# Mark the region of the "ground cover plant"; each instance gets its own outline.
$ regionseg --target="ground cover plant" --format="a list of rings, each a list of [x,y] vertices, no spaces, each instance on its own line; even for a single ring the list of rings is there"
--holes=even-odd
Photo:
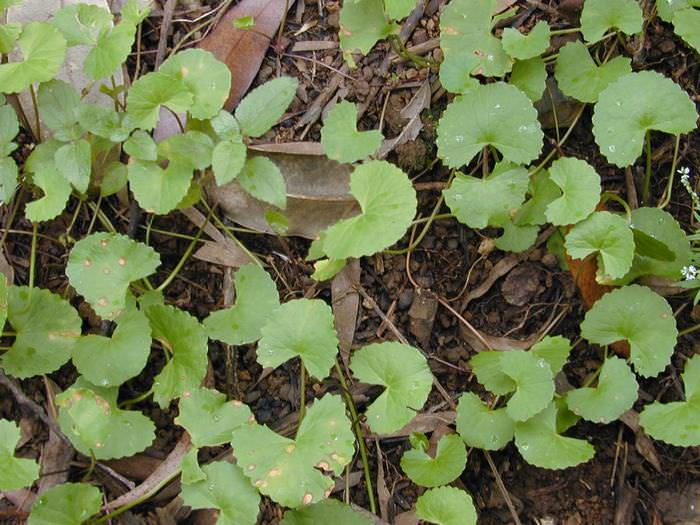
[[[440,63],[406,47],[399,29],[418,4],[413,0],[345,0],[338,14],[338,40],[348,72],[386,38],[397,59],[432,70],[443,92],[441,109],[432,111],[434,166],[440,165],[439,195],[426,214],[413,173],[383,156],[384,130],[358,128],[361,105],[343,99],[325,112],[317,137],[326,158],[350,166],[347,188],[356,210],[324,225],[303,253],[313,291],[335,282],[357,262],[392,254],[410,256],[438,220],[453,220],[481,240],[479,261],[498,250],[516,258],[545,243],[554,266],[569,274],[588,306],[581,322],[560,333],[552,327],[517,345],[484,336],[447,301],[439,300],[476,339],[462,375],[476,378],[471,387],[448,393],[431,367],[432,356],[420,341],[397,334],[350,347],[343,342],[336,305],[317,293],[283,293],[283,275],[235,233],[254,234],[225,224],[210,196],[232,184],[264,207],[264,221],[285,249],[290,250],[294,190],[274,157],[259,153],[258,141],[285,118],[303,86],[290,75],[279,75],[252,88],[231,111],[225,108],[236,79],[228,65],[203,48],[175,49],[158,67],[121,84],[116,79],[141,37],[152,6],[128,0],[117,16],[99,6],[75,2],[56,11],[48,20],[0,25],[0,196],[6,215],[3,243],[15,219],[31,225],[25,279],[0,278],[0,313],[4,327],[0,366],[7,385],[39,378],[57,380],[50,430],[83,459],[84,470],[46,488],[38,462],[15,453],[23,434],[15,419],[0,418],[0,492],[38,488],[31,508],[16,507],[31,524],[102,523],[150,503],[171,480],[179,478],[181,504],[192,509],[216,509],[216,523],[386,523],[389,518],[371,449],[382,439],[401,439],[402,447],[394,469],[416,488],[411,520],[444,525],[478,523],[477,501],[464,482],[472,455],[514,448],[527,464],[543,469],[564,470],[593,460],[597,446],[581,431],[636,416],[640,435],[677,447],[700,446],[699,412],[700,357],[679,347],[679,338],[698,328],[679,328],[679,307],[647,284],[657,279],[681,292],[682,304],[697,302],[698,237],[669,206],[673,198],[686,198],[696,222],[700,208],[690,168],[680,165],[680,143],[698,127],[697,101],[674,79],[635,60],[634,48],[657,17],[672,28],[696,60],[699,4],[689,1],[585,0],[578,27],[553,27],[542,18],[525,31],[506,25],[521,7],[490,0],[450,0],[438,11]],[[182,307],[168,295],[206,231],[214,223],[246,258],[229,277],[236,297],[204,313]],[[284,431],[262,420],[245,394],[217,388],[211,347],[223,348],[227,361],[251,348],[262,379],[292,368],[298,409]],[[97,473],[117,476],[108,462],[136,456],[155,444],[163,427],[153,413],[173,412],[180,437],[166,471],[119,495]],[[153,239],[157,217],[197,208],[205,211],[195,233],[169,232],[187,241],[183,254],[167,266]],[[59,287],[39,284],[40,241],[68,216]],[[575,107],[564,135],[547,133],[536,105],[553,93],[552,81]],[[59,78],[71,48],[86,49],[82,67],[91,82],[83,89]],[[588,159],[566,154],[562,148],[574,128],[586,125],[595,148]],[[439,429],[419,424],[432,395],[441,396],[453,415]],[[622,178],[639,171],[639,196],[610,190],[597,165]],[[644,394],[670,368],[681,370],[677,397]],[[361,473],[360,498],[330,496],[354,466]],[[143,236],[119,228],[119,207],[147,216]],[[582,380],[569,382],[567,376],[583,346],[594,364]],[[652,142],[670,136],[673,147],[666,172],[652,153]],[[75,239],[70,233],[82,209],[89,211],[89,226]],[[260,21],[235,19],[236,28],[255,34]],[[110,104],[86,101],[91,89],[107,95]],[[158,137],[166,117],[175,122],[174,134]],[[552,52],[553,38],[571,37]],[[0,0],[3,11],[22,0]],[[362,296],[370,309],[379,308],[370,296]],[[433,298],[429,284],[415,290]],[[264,508],[275,508],[275,518],[263,517]]]

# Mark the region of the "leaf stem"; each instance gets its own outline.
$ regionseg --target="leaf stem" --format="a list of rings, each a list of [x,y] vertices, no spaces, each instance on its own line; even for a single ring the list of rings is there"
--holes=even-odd
[[[576,28],[571,28],[554,30],[550,31],[550,36],[566,35],[568,34],[577,33],[581,31],[581,27],[574,27]]]
[[[346,381],[340,366],[336,358],[335,367],[337,375],[342,387],[342,393],[352,417],[353,429],[357,439],[361,458],[363,465],[364,475],[371,512],[375,514],[377,511],[367,452],[363,434],[356,409]]]
[[[646,160],[645,177],[643,187],[642,202],[645,206],[648,202],[649,198],[650,187],[651,173],[651,145],[650,132],[646,130],[645,137],[645,152]]]
[[[33,84],[30,84],[29,87],[34,108],[35,115],[36,137],[38,143],[42,143],[42,139],[41,130],[39,112],[37,96],[36,91],[34,88]]]
[[[604,192],[602,196],[603,200],[606,201],[611,200],[616,202],[620,204],[624,208],[627,218],[628,223],[631,223],[631,210],[629,204],[617,194],[610,192]]]
[[[679,149],[680,139],[680,135],[677,135],[676,138],[673,157],[670,171],[669,175],[669,179],[665,193],[663,199],[659,203],[657,207],[661,209],[665,208],[669,204],[671,199],[674,179],[676,171]]]
[[[699,330],[700,330],[700,323],[698,324],[697,324],[679,331],[678,336],[678,337],[690,334]]]
[[[118,408],[122,409],[126,407],[130,407],[130,406],[145,400],[153,394],[153,389],[152,386],[149,390],[141,394],[134,398],[127,400],[123,401],[118,404]]]
[[[36,263],[37,239],[38,227],[38,223],[34,222],[32,225],[32,237],[30,257],[29,279],[28,286],[31,290],[34,286],[35,281]]]

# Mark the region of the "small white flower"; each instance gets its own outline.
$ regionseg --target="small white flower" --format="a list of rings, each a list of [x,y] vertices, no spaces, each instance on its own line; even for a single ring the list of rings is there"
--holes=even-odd
[[[689,175],[690,173],[690,169],[686,166],[679,168],[677,171],[678,174],[683,175]]]
[[[691,266],[685,266],[681,269],[681,273],[685,280],[694,280],[697,278],[698,272],[697,268],[693,265],[689,265]]]

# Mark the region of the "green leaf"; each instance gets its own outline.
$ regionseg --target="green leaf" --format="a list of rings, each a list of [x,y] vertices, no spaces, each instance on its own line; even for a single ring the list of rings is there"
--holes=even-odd
[[[105,197],[115,194],[124,188],[128,181],[128,171],[127,166],[119,162],[111,162],[105,170],[100,185],[100,196]]]
[[[395,27],[385,16],[382,3],[375,0],[358,0],[354,2],[344,2],[340,14],[339,22],[340,26],[339,32],[340,46],[346,56],[358,50],[363,55],[367,55],[374,45],[379,41],[389,36]]]
[[[526,60],[518,61],[514,64],[509,82],[525,93],[533,103],[541,99],[546,86],[545,84],[547,76],[546,66],[544,62],[541,58],[537,57]]]
[[[366,409],[366,416],[370,429],[376,434],[388,434],[398,430],[411,421],[417,412],[421,410],[426,401],[431,390],[433,377],[425,357],[416,348],[395,342],[370,344],[354,352],[350,368],[357,379],[365,383],[382,385],[387,389]]]
[[[220,139],[227,140],[242,141],[239,123],[232,114],[225,110],[220,110],[210,121],[212,129]]]
[[[502,44],[505,51],[512,57],[519,60],[526,60],[532,58],[537,57],[546,51],[550,44],[550,28],[547,22],[542,20],[537,22],[527,35],[523,35],[519,30],[508,27],[503,30],[502,37]]]
[[[81,135],[80,130],[74,130],[78,121],[79,109],[81,104],[80,95],[72,85],[60,80],[52,80],[39,86],[37,96],[40,116],[43,123],[54,132],[55,136],[60,140],[70,140]]]
[[[158,157],[158,153],[156,144],[150,134],[142,130],[137,130],[123,143],[123,149],[129,156],[139,160],[150,161],[156,161]]]
[[[97,487],[84,483],[64,483],[59,485],[51,487],[38,497],[31,507],[31,511],[28,521],[28,525],[78,525],[84,522],[91,516],[99,512],[102,505],[102,494]]]
[[[21,434],[19,427],[14,422],[0,418],[0,461],[4,467],[0,470],[0,490],[5,491],[10,491],[28,487],[39,477],[39,466],[37,462],[29,459],[15,457],[15,449],[20,438]]]
[[[248,93],[236,108],[235,115],[243,135],[254,138],[259,137],[271,129],[282,116],[294,98],[298,85],[298,80],[291,77],[280,77],[269,81]]]
[[[489,390],[500,395],[515,391],[506,406],[506,412],[510,418],[516,421],[523,421],[530,418],[542,410],[551,402],[554,392],[554,384],[552,371],[547,361],[533,353],[524,351],[514,350],[505,352],[482,352],[471,358],[471,366],[479,381]]]
[[[186,312],[170,306],[160,305],[151,305],[146,312],[150,322],[154,340],[158,340],[171,358],[159,374],[155,377],[153,385],[154,401],[164,409],[172,399],[179,397],[185,392],[191,392],[199,387],[206,374],[208,360],[207,355],[208,350],[206,333],[198,321]]]
[[[101,395],[88,388],[74,386],[56,396],[56,404],[59,408],[58,422],[61,429],[78,451],[87,456],[93,455],[97,459],[114,459],[133,455],[146,449],[155,440],[155,426],[151,420],[140,412],[121,410],[115,404],[117,389],[108,390],[109,394]]]
[[[122,20],[132,24],[136,26],[142,22],[147,18],[151,11],[152,4],[151,0],[146,0],[145,2],[142,0],[127,0],[123,5],[121,9],[121,14]]]
[[[515,224],[509,217],[507,220],[501,221],[493,225],[503,227],[503,234],[495,240],[495,247],[500,250],[518,253],[525,251],[532,246],[535,242],[539,231],[539,227],[526,225],[524,226]]]
[[[610,357],[603,363],[596,388],[584,387],[569,391],[566,396],[566,404],[571,411],[587,420],[599,423],[609,423],[615,420],[632,407],[637,399],[638,395],[638,385],[633,373],[629,368],[625,361],[617,357]]]
[[[55,163],[60,174],[74,186],[77,191],[84,194],[87,190],[90,182],[90,177],[92,169],[91,162],[92,156],[90,144],[84,138],[61,146],[55,153]]]
[[[468,446],[486,450],[498,450],[502,448],[513,439],[514,427],[514,422],[508,415],[505,408],[492,409],[485,405],[477,395],[471,392],[465,392],[460,396],[457,408],[456,425],[458,433]]]
[[[314,504],[304,506],[299,509],[286,511],[280,525],[317,525],[322,523],[326,524],[341,525],[373,525],[374,522],[369,519],[362,514],[352,509],[350,506],[333,499],[326,499]]]
[[[550,203],[562,195],[559,187],[551,181],[547,170],[540,170],[530,178],[529,189],[528,191],[532,197],[523,204],[515,215],[514,220],[515,224],[522,225],[541,225],[547,222],[545,212]]]
[[[357,131],[357,108],[353,103],[342,101],[334,106],[326,115],[321,132],[321,143],[325,154],[331,159],[346,163],[350,163],[367,158],[378,150],[383,140],[383,136],[380,130]]]
[[[8,290],[8,319],[17,334],[14,342],[10,349],[3,354],[1,364],[7,373],[21,379],[41,374],[46,374],[56,370],[69,360],[74,346],[81,333],[81,321],[77,313],[69,303],[45,289],[11,286]]]
[[[602,283],[624,276],[630,269],[634,255],[634,241],[632,232],[627,223],[622,217],[606,211],[593,212],[586,220],[575,225],[566,236],[565,246],[568,253],[573,259],[582,259],[591,254],[598,253],[598,274],[596,279]]]
[[[153,129],[159,120],[160,107],[164,106],[175,112],[185,112],[190,108],[193,102],[193,98],[186,85],[179,77],[159,72],[153,72],[145,75],[136,80],[128,91],[127,102],[127,114],[133,126],[148,130]]]
[[[619,56],[614,58],[608,62],[599,66],[594,62],[587,47],[579,40],[569,43],[560,49],[555,68],[555,76],[558,86],[565,95],[572,97],[583,102],[593,103],[597,102],[600,94],[606,87],[632,71],[630,58]]]
[[[538,157],[541,151],[543,134],[537,118],[537,112],[525,94],[513,85],[498,82],[485,85],[481,85],[458,97],[448,106],[439,122],[437,138],[438,154],[448,167],[457,168],[469,163],[485,146],[491,145],[498,149],[505,159],[518,163],[527,163]]]
[[[202,471],[206,474],[206,479],[190,484],[183,485],[181,494],[184,504],[194,509],[218,509],[216,525],[256,525],[259,512],[260,497],[256,490],[251,485],[239,466],[225,461],[218,461],[202,467]]]
[[[477,514],[471,496],[466,492],[457,488],[448,486],[430,489],[418,497],[416,504],[416,515],[422,520],[440,525],[477,525]]]
[[[565,225],[578,223],[586,218],[594,211],[600,200],[601,186],[600,177],[593,167],[583,160],[569,157],[559,159],[553,162],[549,170],[549,179],[561,188],[562,195],[547,206],[545,214],[549,222],[555,225]]]
[[[308,409],[294,440],[286,438],[257,423],[246,425],[233,432],[231,443],[236,453],[238,463],[245,474],[259,491],[281,505],[294,508],[320,501],[333,486],[333,479],[322,472],[332,472],[339,476],[354,455],[354,438],[350,422],[345,413],[345,407],[339,396],[325,395]]]
[[[648,288],[636,285],[631,285],[609,292],[597,301],[587,313],[581,325],[581,335],[591,342],[602,345],[607,345],[624,339],[629,342],[631,349],[630,359],[637,373],[645,377],[655,376],[662,372],[670,361],[676,342],[677,332],[675,319],[672,311],[665,299]]]
[[[72,286],[89,302],[97,314],[106,319],[114,319],[126,308],[126,297],[130,283],[151,275],[160,264],[160,258],[156,251],[148,246],[133,240],[124,235],[108,233],[95,233],[77,242],[71,251],[66,269],[66,273]]]
[[[85,59],[83,66],[86,74],[95,81],[112,75],[127,59],[131,51],[136,34],[136,26],[127,22],[123,21],[116,26],[101,33],[97,40],[96,46],[90,50]]]
[[[191,448],[183,457],[181,463],[181,481],[182,485],[190,485],[208,478],[199,465],[198,460],[198,448]]]
[[[214,144],[212,139],[205,133],[198,131],[189,130],[184,133],[175,134],[162,141],[157,144],[157,150],[159,158],[163,159],[167,159],[169,163],[174,163],[184,166],[188,166],[193,170],[203,170],[210,166]]]
[[[193,103],[190,110],[191,115],[197,119],[207,119],[216,115],[223,106],[229,95],[231,84],[231,73],[228,67],[211,53],[202,49],[190,49],[180,52],[171,57],[162,64],[160,71],[180,78],[192,94],[193,98]]]
[[[112,26],[113,18],[110,12],[106,9],[96,5],[81,3],[66,5],[54,13],[50,23],[57,29],[58,29],[66,40],[68,46],[84,45],[93,46],[97,44],[99,36],[103,32],[108,30]]]
[[[7,204],[12,200],[18,185],[18,168],[13,158],[9,157],[0,158],[0,202]]]
[[[22,31],[22,25],[19,23],[8,23],[0,25],[0,53],[4,54],[8,54],[13,50],[18,39]]]
[[[348,264],[346,259],[337,260],[333,259],[324,259],[314,262],[314,272],[311,277],[315,280],[319,282],[330,280],[336,275]]]
[[[335,332],[332,309],[320,299],[296,299],[283,304],[272,313],[261,330],[261,338],[258,344],[257,360],[264,367],[276,367],[295,357],[299,356],[310,375],[320,380],[327,377],[335,361],[338,349],[338,339]]]
[[[408,177],[402,170],[384,161],[369,161],[357,167],[351,175],[350,192],[357,200],[362,210],[361,214],[338,222],[324,231],[323,236],[322,250],[329,258],[339,260],[351,257],[360,257],[373,254],[390,246],[403,236],[413,220],[417,205],[416,194]]]
[[[229,308],[211,313],[203,323],[209,337],[233,345],[240,345],[256,342],[261,336],[261,330],[271,315],[280,305],[276,285],[267,272],[257,265],[252,263],[242,266],[234,275],[234,279],[236,295],[236,304]]]
[[[384,0],[386,14],[391,18],[396,20],[400,20],[407,17],[416,6],[416,0]]]
[[[640,423],[647,434],[654,438],[676,446],[697,446],[700,442],[700,427],[698,423],[700,415],[700,357],[694,355],[686,362],[685,370],[682,375],[685,393],[685,401],[665,403],[655,402],[644,407],[640,415]]]
[[[111,107],[94,104],[80,103],[78,110],[78,120],[80,127],[98,137],[101,137],[112,142],[123,142],[127,139],[131,130],[123,125],[122,120],[123,113],[118,113]]]
[[[514,166],[509,163],[500,163],[489,176],[485,179],[459,174],[454,179],[450,188],[444,190],[445,201],[452,212],[460,222],[472,228],[484,228],[489,225],[495,225],[503,222],[504,217],[508,217],[518,209],[524,200],[528,185],[528,172],[523,168]]]
[[[8,279],[3,273],[0,276],[0,329],[4,327],[7,320],[8,312],[8,296],[9,292]]]
[[[128,164],[128,177],[131,189],[138,202],[147,212],[161,215],[166,214],[176,208],[179,203],[184,199],[190,188],[194,169],[189,165],[176,162],[169,163],[167,167],[163,168],[156,162],[137,160]]]
[[[679,36],[690,46],[695,49],[695,51],[700,52],[700,10],[689,8],[683,10],[675,11],[673,19],[674,32]]]
[[[257,199],[271,204],[282,209],[286,208],[287,200],[287,192],[286,183],[279,168],[270,159],[261,156],[257,156],[246,160],[244,165],[238,176],[238,181],[243,188],[251,195]]]
[[[571,348],[571,344],[569,340],[562,336],[546,336],[539,342],[531,347],[529,351],[537,357],[545,360],[549,365],[552,371],[553,376],[556,376],[563,368],[568,358]]]
[[[489,77],[503,77],[511,68],[511,60],[503,49],[502,41],[491,34],[493,25],[492,14],[497,11],[497,0],[454,0],[447,5],[440,19],[441,47],[445,58],[440,69],[440,79],[443,85],[448,91],[462,93],[478,84],[469,75],[481,75]]]
[[[645,135],[650,129],[676,135],[690,132],[695,129],[698,115],[694,104],[686,93],[676,83],[660,74],[652,71],[643,71],[623,76],[601,92],[593,114],[593,134],[602,154],[611,162],[620,167],[631,165],[640,156]]]
[[[527,462],[538,467],[550,469],[565,469],[588,461],[594,456],[595,451],[592,445],[584,440],[566,437],[557,433],[556,426],[557,410],[553,402],[547,408],[529,420],[517,423],[515,427],[515,443],[520,453]]]
[[[581,31],[588,42],[597,42],[609,28],[615,28],[628,35],[639,33],[642,29],[643,23],[643,13],[638,3],[634,0],[586,0],[581,15]]]
[[[659,0],[655,1],[657,12],[660,18],[667,22],[672,22],[674,14],[676,11],[688,8],[691,4],[691,0]]]
[[[253,417],[249,408],[238,400],[227,401],[226,396],[215,390],[204,388],[199,388],[183,394],[179,402],[179,415],[175,419],[175,423],[185,428],[191,436],[193,444],[197,447],[221,445],[230,441],[231,433]],[[207,424],[203,425],[204,420]]]
[[[622,280],[623,285],[643,275],[652,275],[677,280],[681,279],[681,268],[691,265],[692,253],[688,239],[679,224],[672,215],[658,208],[642,207],[632,211],[631,220],[636,248],[632,267]],[[642,240],[640,233],[644,234],[646,238]],[[663,245],[661,249],[657,244]]]
[[[411,480],[420,486],[429,487],[434,487],[450,483],[460,476],[466,464],[467,454],[463,441],[455,434],[450,434],[442,437],[438,443],[435,457],[431,457],[428,453],[421,448],[413,448],[405,452],[401,459],[401,467]]]
[[[0,106],[0,155],[10,155],[17,147],[13,140],[19,132],[19,123],[16,112],[11,105],[6,104]]]
[[[214,148],[212,156],[212,166],[217,185],[222,185],[230,182],[238,176],[243,168],[246,158],[247,149],[240,136],[229,140],[224,140],[218,143]]]
[[[254,17],[250,16],[242,16],[244,17],[237,18],[233,20],[233,26],[238,29],[247,30],[255,28],[256,23]]]
[[[24,58],[22,62],[7,63],[0,65],[0,93],[15,93],[27,89],[31,84],[49,81],[53,79],[64,61],[66,50],[66,41],[57,29],[47,23],[39,22],[31,22],[24,26],[22,33],[17,42]]]
[[[79,372],[90,382],[99,386],[118,386],[129,379],[138,375],[144,368],[147,362],[151,347],[151,331],[146,316],[141,312],[134,309],[123,314],[119,320],[118,325],[111,337],[92,334],[80,338],[76,343],[72,353],[73,362]]]
[[[25,171],[33,174],[32,182],[43,191],[44,197],[27,204],[25,210],[25,214],[30,221],[37,222],[47,221],[54,218],[63,211],[71,193],[71,185],[58,171],[55,164],[54,156],[61,143],[54,140],[50,140],[39,144],[28,157],[24,167]]]

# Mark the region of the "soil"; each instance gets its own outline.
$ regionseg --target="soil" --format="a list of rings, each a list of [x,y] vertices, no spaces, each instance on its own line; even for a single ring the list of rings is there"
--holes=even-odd
[[[361,286],[368,296],[361,300],[351,348],[397,338],[392,326],[428,356],[431,369],[453,402],[464,391],[484,392],[469,370],[469,359],[475,352],[456,315],[438,303],[425,300],[427,290],[446,301],[477,329],[491,336],[526,340],[554,321],[548,331],[576,340],[585,309],[572,278],[542,244],[528,251],[482,295],[465,301],[509,255],[491,248],[495,230],[473,231],[451,219],[436,220],[411,254],[380,254],[361,260]],[[560,471],[543,470],[526,464],[512,444],[488,457],[481,451],[471,450],[465,472],[456,483],[471,492],[483,525],[514,523],[514,512],[523,524],[664,524],[665,509],[674,507],[658,500],[685,493],[700,481],[700,451],[646,442],[620,421],[605,425],[579,423],[567,435],[589,439],[597,449],[595,458],[584,465]],[[408,172],[419,189],[419,214],[429,216],[449,173],[435,159],[435,124],[450,97],[439,88],[435,69],[401,60],[382,68],[391,46],[382,42],[343,79],[337,97],[358,103],[364,110],[359,129],[382,129],[387,137],[397,136],[405,125],[399,114],[426,78],[434,87],[431,108],[422,113],[423,127],[417,137],[387,157]],[[249,404],[259,422],[289,434],[299,408],[299,364],[293,360],[266,375],[256,361],[254,345],[237,348],[230,361],[222,344],[210,342],[211,379],[218,389]],[[265,142],[319,141],[321,124],[297,125],[344,64],[337,48],[308,52],[314,63],[284,55],[275,45],[269,49],[254,84],[284,73],[300,79],[300,88],[285,120],[260,141]],[[105,329],[86,304],[69,288],[63,272],[72,240],[85,236],[93,213],[73,199],[62,218],[40,225],[36,284],[67,296],[83,315],[86,330],[97,332]],[[264,260],[278,283],[282,301],[298,297],[316,297],[331,302],[331,284],[312,281],[313,265],[305,260],[309,240],[243,233],[238,238]],[[700,103],[698,57],[673,33],[669,25],[654,19],[646,28],[641,46],[633,51],[636,69],[654,69],[672,78]],[[194,235],[197,230],[181,213],[135,219],[124,202],[110,197],[102,207],[119,232],[136,231],[135,238],[143,240],[150,223],[150,244],[160,253],[163,263],[153,282],[164,280],[186,251],[190,242],[171,233]],[[387,522],[412,510],[421,490],[402,473],[398,461],[409,445],[407,437],[368,441],[372,476]],[[222,266],[190,258],[166,291],[166,300],[201,319],[223,306],[227,270]],[[282,47],[287,50],[302,41],[337,41],[339,0],[297,0],[285,22]],[[151,448],[131,462],[111,462],[114,470],[138,483],[176,444],[182,430],[172,422],[177,413],[176,402],[166,411],[147,401],[133,405],[153,419],[159,431]],[[601,174],[605,190],[628,196],[623,172],[607,164],[594,142],[587,108],[561,153],[585,159]],[[641,401],[680,399],[679,373],[685,358],[700,350],[696,334],[680,337],[674,362],[659,378],[641,381]],[[503,23],[529,28],[542,18],[559,27],[577,27],[581,1],[518,2],[521,14]],[[189,514],[172,503],[178,488],[166,487],[157,497],[128,511],[121,519],[128,523],[203,522],[200,513]],[[17,283],[27,283],[32,226],[19,212],[13,221],[4,208],[3,226],[8,229],[5,252]],[[6,388],[0,386],[0,416],[22,422],[27,435],[19,454],[37,458],[49,433]],[[168,39],[170,48],[192,29],[190,21],[220,6],[221,1],[179,1]],[[580,341],[564,371],[565,381],[578,387],[600,363],[600,349]],[[652,143],[656,173],[652,190],[655,203],[665,188],[673,154],[674,137],[654,133]],[[439,0],[430,0],[407,43],[409,48],[439,36]],[[162,10],[157,8],[144,25],[142,73],[151,69],[161,30]],[[131,399],[146,391],[163,364],[155,351],[144,372],[121,387],[120,400]],[[700,170],[700,138],[697,133],[681,138],[678,165]],[[669,210],[690,232],[690,200],[676,180]],[[350,502],[369,507],[359,459],[351,465]],[[46,381],[34,378],[18,382],[23,392],[41,407],[48,407]],[[681,330],[696,322],[689,297],[669,297]],[[266,499],[259,519],[262,524],[278,523],[283,510]],[[71,364],[49,376],[61,389],[71,385],[77,374]],[[434,390],[422,412],[450,411],[449,403]],[[307,402],[327,391],[338,392],[337,384],[310,382],[306,394]],[[80,481],[90,463],[84,457],[71,463],[68,479]],[[379,392],[354,386],[360,409]],[[21,520],[22,514],[12,514],[13,506],[0,500],[0,519]],[[98,479],[110,497],[115,496],[114,481],[101,472]],[[421,232],[418,228],[397,244],[403,248]],[[639,180],[643,170],[643,157],[630,171]],[[436,47],[425,56],[439,60],[442,52]],[[215,457],[222,448],[203,451],[202,457]],[[556,140],[557,130],[548,129],[546,143]],[[552,53],[567,40],[557,37]],[[700,523],[697,513],[687,523]]]

